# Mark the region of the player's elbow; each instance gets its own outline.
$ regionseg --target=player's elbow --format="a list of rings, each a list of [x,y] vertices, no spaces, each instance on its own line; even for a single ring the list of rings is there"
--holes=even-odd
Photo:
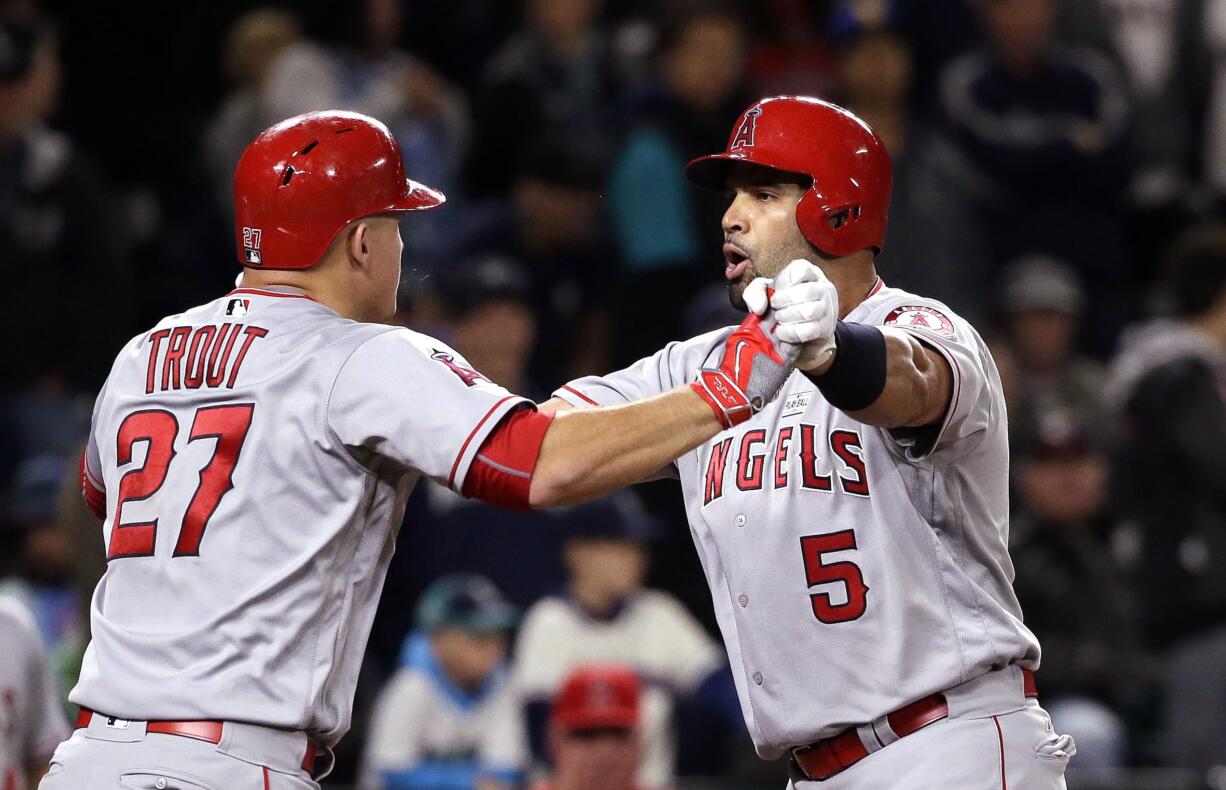
[[[952,392],[952,376],[947,362],[935,352],[922,349],[915,355],[910,371],[910,383],[907,389],[913,394],[904,401],[908,404],[905,418],[899,421],[898,427],[920,428],[936,424],[942,420],[948,408]]]
[[[543,462],[539,462],[533,475],[529,490],[529,506],[533,509],[563,506],[575,504],[585,500],[582,470],[577,470],[575,466]]]

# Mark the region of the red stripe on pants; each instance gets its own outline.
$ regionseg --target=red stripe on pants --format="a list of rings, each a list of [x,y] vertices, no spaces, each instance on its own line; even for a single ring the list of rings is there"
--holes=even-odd
[[[997,730],[1000,750],[1001,778],[1001,786],[1002,790],[1007,790],[1005,762],[1005,754],[1003,738],[1003,733],[998,720],[997,716],[992,716]]]

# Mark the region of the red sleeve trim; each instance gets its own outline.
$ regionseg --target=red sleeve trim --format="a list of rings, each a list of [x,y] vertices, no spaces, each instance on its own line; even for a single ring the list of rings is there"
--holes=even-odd
[[[525,406],[512,411],[489,434],[478,451],[465,479],[462,494],[467,497],[475,497],[489,503],[517,510],[528,510],[531,482],[544,437],[553,419],[553,415],[545,415],[532,406]]]
[[[473,439],[479,432],[492,415],[497,412],[505,402],[515,397],[514,395],[508,395],[497,401],[486,413],[472,430],[465,440],[456,456],[455,460],[448,479],[448,487],[454,488],[454,481],[462,459],[463,459],[469,445]]]
[[[560,388],[576,396],[592,406],[598,406],[601,405],[581,392],[567,385],[564,385]]]
[[[79,476],[82,495],[89,509],[100,519],[106,519],[106,500],[104,488],[95,483],[87,468],[85,452],[83,452],[80,459]]]

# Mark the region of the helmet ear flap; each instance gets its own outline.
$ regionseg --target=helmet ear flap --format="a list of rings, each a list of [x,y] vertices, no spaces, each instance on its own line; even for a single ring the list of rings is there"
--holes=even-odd
[[[862,209],[859,203],[843,203],[836,205],[826,205],[824,198],[815,187],[810,187],[804,194],[797,205],[796,214],[797,223],[806,239],[821,252],[837,257],[849,254],[854,250],[846,249],[851,237],[858,235],[854,226],[860,217]]]
[[[825,253],[832,253],[832,249],[835,245],[834,233],[828,222],[828,215],[822,204],[821,196],[817,192],[815,187],[811,187],[805,191],[797,205],[796,212],[796,221],[803,235],[814,247]]]

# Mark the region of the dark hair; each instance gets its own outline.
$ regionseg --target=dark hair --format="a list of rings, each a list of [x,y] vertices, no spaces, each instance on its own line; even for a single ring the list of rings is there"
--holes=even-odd
[[[1226,223],[1210,222],[1192,226],[1178,236],[1164,262],[1164,268],[1167,296],[1176,315],[1182,318],[1194,318],[1203,314],[1218,302],[1226,285]]]
[[[522,265],[510,258],[497,255],[488,255],[465,260],[452,268],[440,273],[435,284],[436,291],[442,303],[453,318],[462,319],[481,307],[494,302],[514,302],[530,306],[529,277]]]

